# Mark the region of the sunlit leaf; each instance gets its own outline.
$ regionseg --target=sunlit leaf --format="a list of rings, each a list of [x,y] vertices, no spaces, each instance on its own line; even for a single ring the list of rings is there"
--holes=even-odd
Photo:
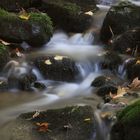
[[[39,116],[40,114],[40,112],[38,111],[36,111],[35,114],[33,114],[32,118],[35,118]]]
[[[21,12],[20,10],[19,17],[20,18],[26,20],[28,20],[30,18],[30,14],[28,13],[27,13],[23,8]]]
[[[85,12],[86,15],[88,15],[92,16],[93,14],[93,12],[91,11]]]
[[[46,60],[45,63],[45,64],[50,65],[52,64],[50,60]]]
[[[62,56],[55,56],[54,59],[57,60],[63,60],[64,57]]]
[[[140,79],[139,81],[138,77],[136,77],[129,86],[131,88],[140,88]]]
[[[2,44],[8,46],[6,45],[10,45],[11,44],[1,39],[0,40],[0,41]]]

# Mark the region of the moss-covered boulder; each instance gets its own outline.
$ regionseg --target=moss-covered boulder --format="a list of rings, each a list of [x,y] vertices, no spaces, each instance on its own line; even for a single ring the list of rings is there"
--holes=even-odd
[[[36,112],[26,113],[21,115],[14,121],[10,124],[6,126],[4,126],[0,132],[0,135],[1,139],[6,140],[14,139],[15,140],[43,140],[91,140],[94,130],[93,113],[93,109],[89,106],[73,106],[71,107],[67,107],[59,109],[48,110],[43,112],[38,113]],[[37,113],[36,114],[36,115],[33,114]]]
[[[140,100],[139,100],[134,103],[128,106],[119,113],[118,113],[117,117],[118,119],[115,125],[113,126],[111,134],[111,140],[139,140],[140,136],[140,107]]]
[[[9,13],[1,9],[0,10],[0,38],[1,38],[6,41],[11,42],[20,43],[24,41],[28,43],[33,46],[40,46],[47,42],[50,38],[52,34],[52,23],[50,19],[47,15],[48,14],[40,13],[29,13],[29,19],[23,19],[21,18],[17,15],[13,13]]]
[[[80,6],[83,11],[88,11],[92,10],[93,11],[97,9],[96,4],[96,0],[63,0],[69,2],[74,3],[79,6]]]
[[[135,56],[138,56],[140,52],[140,38],[139,40],[140,34],[140,26],[139,28],[135,28],[131,30],[124,32],[123,34],[119,35],[113,39],[112,44],[112,46],[113,50],[119,52],[123,54],[127,54]]]
[[[54,80],[59,81],[64,81],[71,82],[75,80],[78,73],[78,68],[76,66],[75,62],[70,59],[70,58],[59,56],[50,56],[46,57],[39,57],[34,60],[34,64],[39,70],[46,79]]]
[[[39,7],[41,5],[42,1],[43,0],[1,0],[0,3],[0,8],[2,8],[6,10],[12,12],[10,11],[15,12],[17,12],[21,10],[21,8],[28,9],[26,8],[35,7]]]
[[[64,30],[68,32],[82,32],[88,29],[89,29],[93,22],[93,20],[92,16],[82,13],[81,9],[82,8],[74,3],[67,2],[62,0],[52,0],[50,1],[44,1],[44,3],[42,5],[40,10],[46,11],[48,15],[52,18],[52,20],[57,28],[63,29]]]
[[[140,10],[140,6],[137,6],[129,2],[122,1],[124,2],[121,2],[117,5],[111,7],[105,18],[101,31],[101,39],[104,43],[108,43],[108,42],[112,37],[112,33],[111,33],[112,31],[114,35],[118,35],[126,31],[135,27],[139,27],[140,25]]]
[[[6,64],[10,59],[10,58],[7,46],[6,46],[2,44],[0,44],[0,71],[2,71],[2,70]]]

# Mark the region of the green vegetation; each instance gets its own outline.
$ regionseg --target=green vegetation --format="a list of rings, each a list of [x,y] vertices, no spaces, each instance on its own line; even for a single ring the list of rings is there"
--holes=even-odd
[[[134,103],[126,107],[125,109],[118,113],[118,120],[122,123],[126,125],[140,126],[140,100],[139,100]]]

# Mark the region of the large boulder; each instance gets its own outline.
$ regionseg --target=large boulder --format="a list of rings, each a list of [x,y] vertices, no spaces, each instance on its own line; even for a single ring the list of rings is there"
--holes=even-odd
[[[127,31],[120,35],[119,35],[112,40],[112,46],[113,50],[119,52],[123,54],[127,54],[135,56],[138,56],[140,52],[140,38],[139,40],[140,34],[140,26],[139,28],[135,28],[131,30]]]
[[[26,113],[19,116],[16,120],[12,122],[8,125],[6,125],[1,129],[0,134],[1,139],[6,140],[14,139],[15,140],[91,140],[93,136],[94,129],[93,114],[93,109],[89,106],[74,106],[70,107],[65,107],[65,108],[49,110],[41,112],[36,112]]]
[[[83,32],[88,29],[89,29],[93,22],[93,20],[92,16],[86,14],[81,11],[81,7],[75,4],[76,3],[71,3],[66,1],[60,0],[53,0],[49,1],[45,0],[40,9],[41,10],[45,11],[51,17],[54,24],[58,28],[62,29],[68,32]]]
[[[47,15],[48,14],[40,13],[29,13],[29,19],[23,19],[21,18],[17,15],[13,13],[9,13],[1,9],[0,10],[0,38],[4,40],[5,41],[11,42],[20,43],[24,41],[28,43],[33,46],[40,46],[47,42],[50,38],[52,34],[52,23],[50,19]]]
[[[129,2],[123,2],[125,1],[121,2],[117,5],[111,7],[107,14],[103,23],[103,25],[101,31],[101,39],[104,43],[108,43],[108,42],[112,37],[112,31],[114,35],[118,35],[126,31],[135,27],[139,27],[140,25],[140,10],[140,6],[137,6]]]
[[[64,81],[71,82],[75,80],[76,78],[76,76],[78,72],[78,68],[76,66],[75,62],[70,59],[66,57],[61,57],[59,60],[59,56],[50,56],[46,57],[39,57],[34,60],[34,64],[39,70],[46,79],[54,80],[59,81]]]
[[[0,44],[0,71],[2,71],[7,62],[11,59],[10,58],[7,46],[6,46],[2,44]]]
[[[139,140],[140,136],[140,107],[140,100],[139,100],[134,103],[128,106],[120,112],[118,113],[117,117],[117,121],[113,127],[111,133],[111,140]]]

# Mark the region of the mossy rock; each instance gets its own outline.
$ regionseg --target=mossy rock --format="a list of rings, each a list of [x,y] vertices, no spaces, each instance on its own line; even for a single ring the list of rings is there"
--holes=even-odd
[[[88,15],[85,14],[81,12],[81,7],[77,5],[74,3],[67,2],[62,0],[53,0],[49,1],[45,1],[42,5],[41,9],[40,10],[46,11],[46,12],[51,18],[56,28],[59,28],[64,30],[68,32],[83,32],[88,29],[89,29],[93,22],[93,20],[92,16]]]
[[[103,25],[101,31],[101,39],[104,43],[108,43],[108,41],[112,38],[112,34],[110,30],[112,29],[114,35],[118,35],[128,30],[133,28],[138,27],[140,26],[140,10],[140,6],[138,6],[126,1],[127,2],[123,1],[125,2],[121,2],[117,5],[111,7],[107,14],[103,23]]]
[[[0,8],[2,8],[8,11],[13,12],[17,12],[21,10],[21,8],[27,9],[31,7],[38,7],[42,4],[42,0],[1,0],[0,3]]]
[[[9,52],[8,51],[8,47],[2,44],[0,44],[0,71],[2,71],[2,70],[6,64],[10,59]]]
[[[69,2],[74,3],[79,6],[80,6],[83,11],[88,11],[92,10],[93,11],[97,9],[96,4],[96,0],[63,0]]]
[[[139,140],[140,136],[140,107],[140,100],[139,100],[134,103],[128,106],[124,109],[118,113],[117,118],[118,118],[117,123],[113,126],[111,136],[111,140]]]
[[[76,77],[78,73],[78,68],[76,66],[75,62],[70,59],[71,58],[64,57],[60,60],[58,60],[57,61],[56,56],[47,56],[49,57],[45,56],[47,57],[39,57],[34,60],[34,64],[36,68],[37,67],[43,76],[47,79],[59,81],[64,81],[71,82],[76,80]]]
[[[9,42],[20,43],[24,41],[28,43],[33,46],[40,46],[47,42],[50,38],[51,37],[53,28],[52,27],[52,23],[49,17],[44,13],[29,13],[30,16],[28,20],[22,19],[17,15],[13,13],[9,13],[4,10],[0,9],[0,38],[2,38],[4,40]]]
[[[32,116],[36,113],[35,112],[27,113],[21,115],[14,121],[10,124],[6,126],[4,126],[2,130],[0,132],[0,137],[4,140],[12,139],[17,140],[55,140],[91,140],[94,130],[93,113],[93,109],[89,106],[70,106],[72,107],[68,107],[57,109],[48,110],[43,112],[40,112],[39,116],[33,119],[32,120]],[[39,127],[37,123],[41,124],[44,123],[49,123],[48,127],[48,131],[44,132],[39,132]],[[4,135],[6,131],[7,132],[6,135]]]

